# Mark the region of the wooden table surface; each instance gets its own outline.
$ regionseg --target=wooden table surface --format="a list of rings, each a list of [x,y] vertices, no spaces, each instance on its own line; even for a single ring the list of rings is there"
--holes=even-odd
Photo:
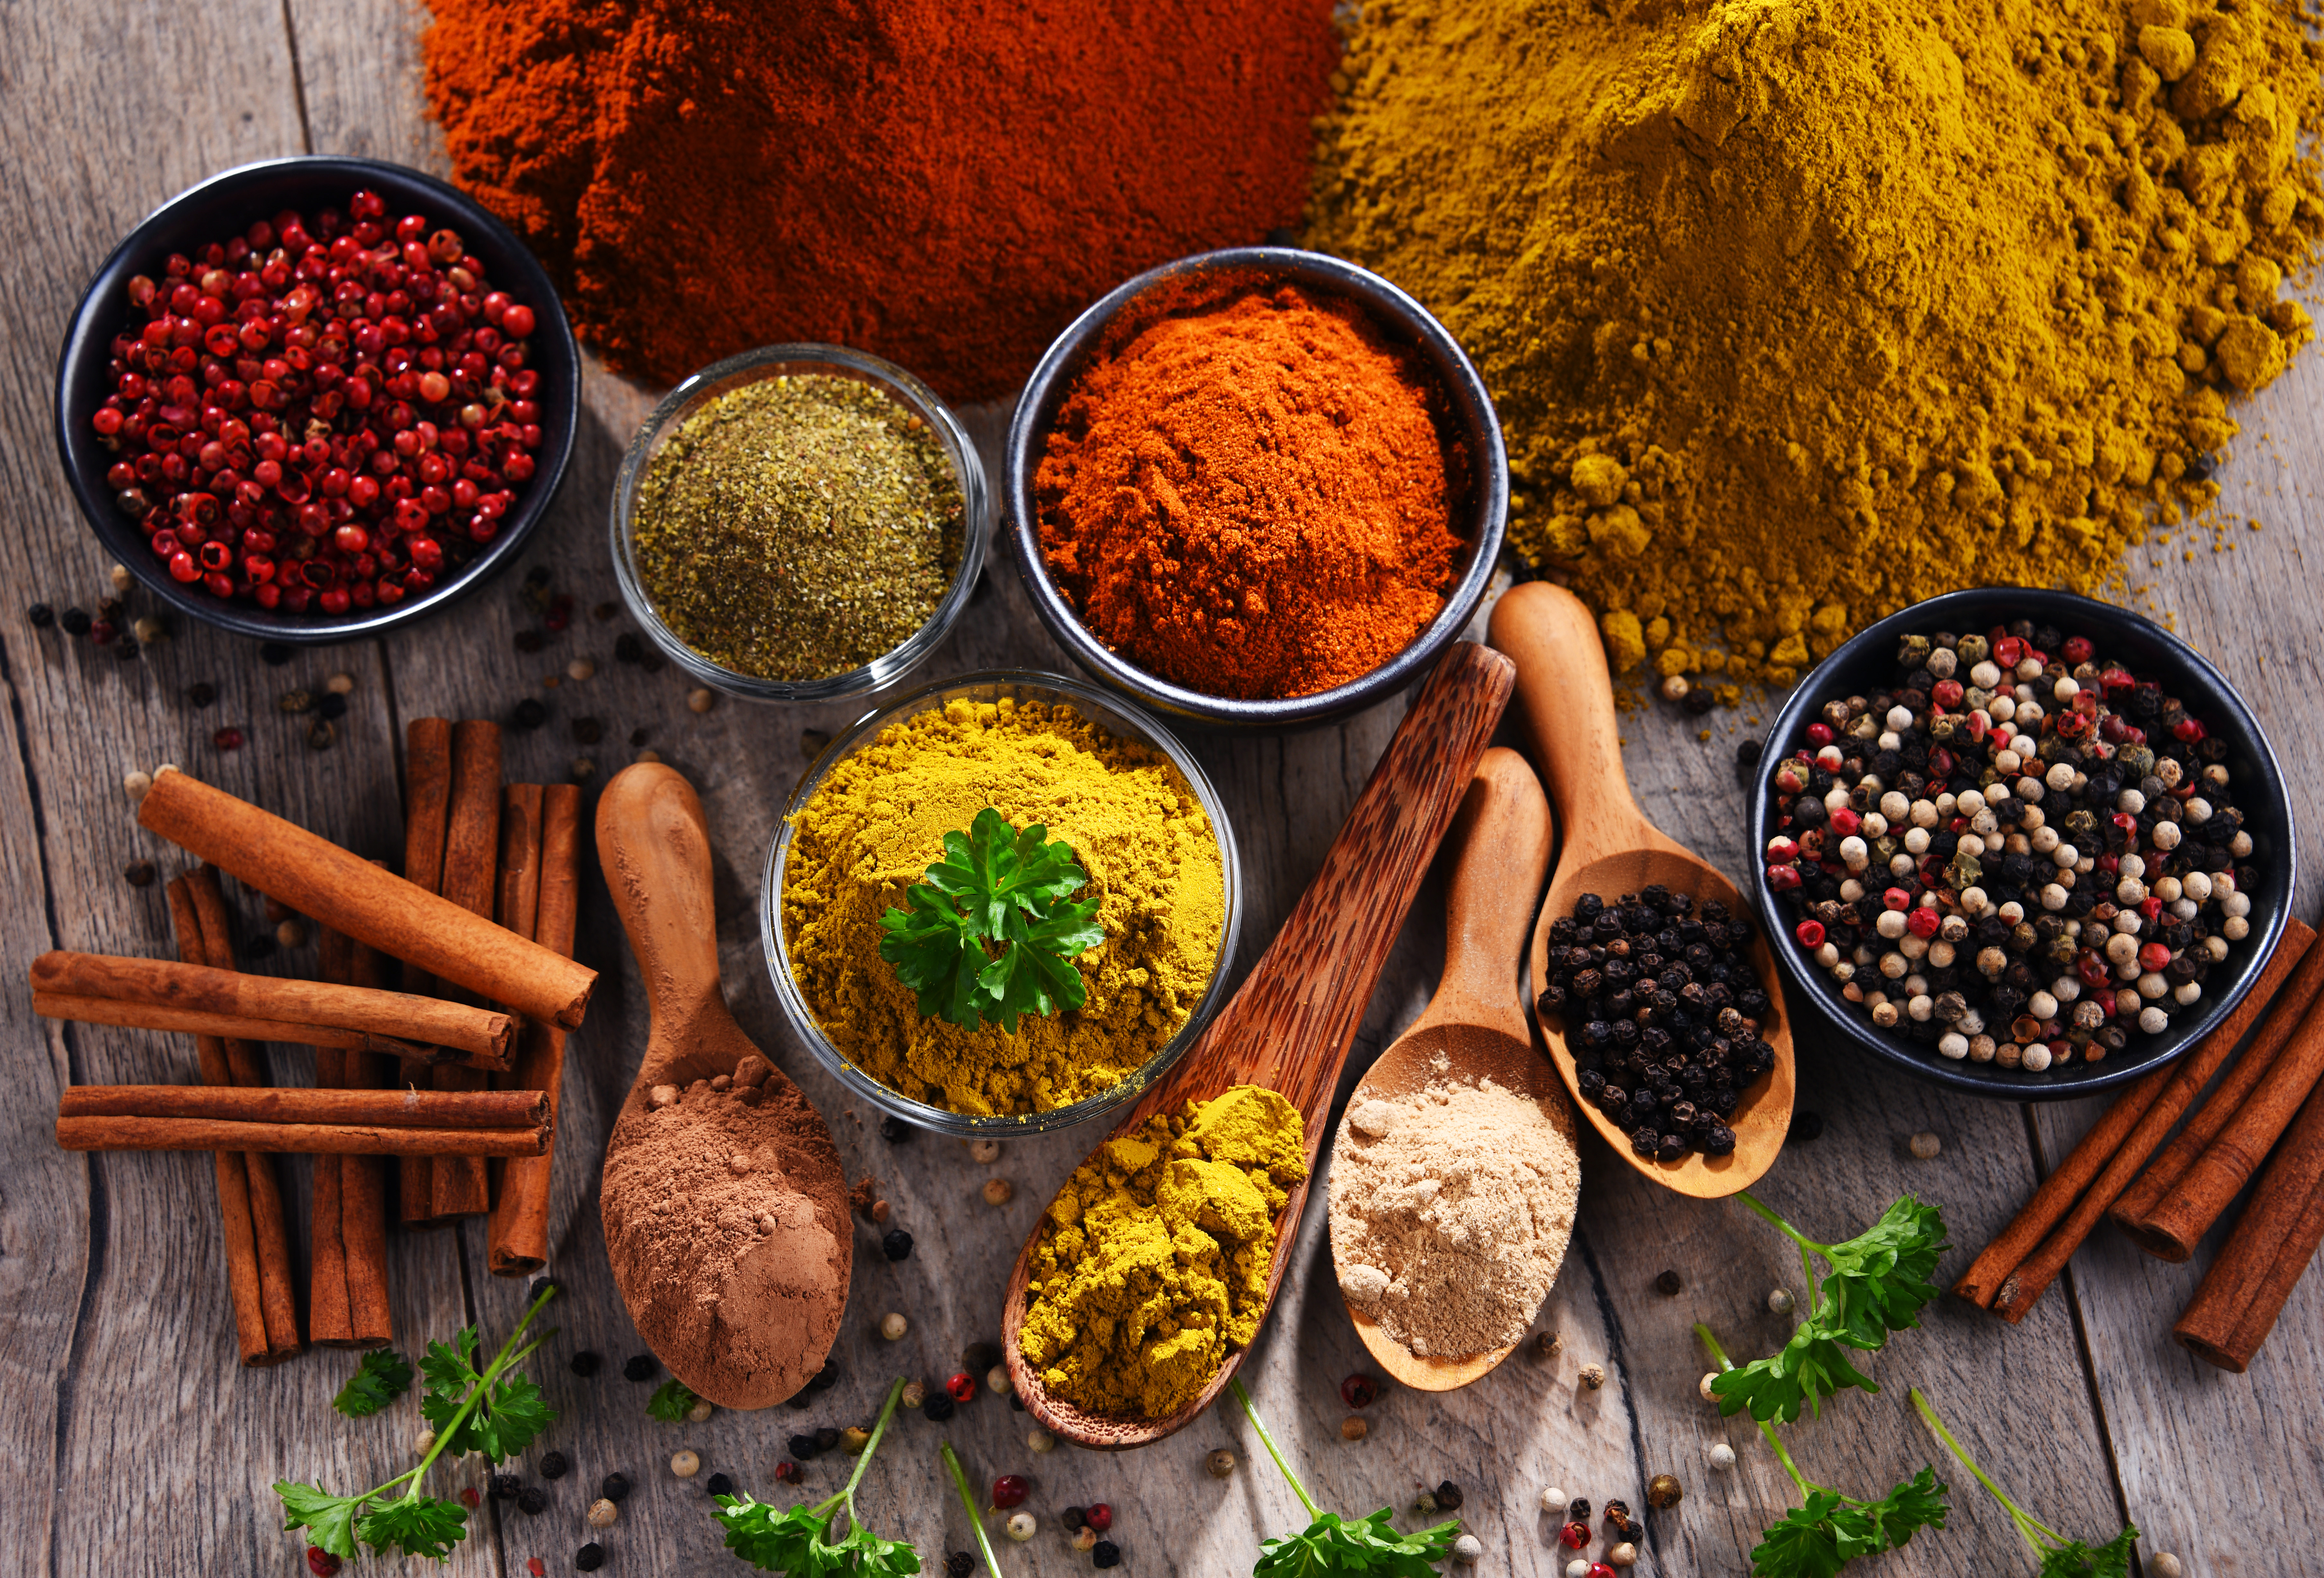
[[[890,1146],[779,1028],[752,917],[770,830],[806,760],[801,733],[848,722],[856,708],[684,707],[680,677],[615,664],[604,514],[616,458],[651,394],[592,368],[576,453],[556,508],[524,555],[583,611],[535,656],[512,644],[534,621],[514,570],[447,616],[391,638],[262,665],[252,644],[188,627],[132,664],[20,617],[32,601],[95,606],[108,564],[70,501],[50,429],[54,353],[83,281],[145,211],[215,170],[297,151],[373,155],[445,170],[418,91],[418,12],[398,0],[214,0],[203,5],[78,2],[0,10],[0,232],[12,239],[0,280],[0,682],[7,702],[0,773],[0,1019],[30,1080],[0,1130],[0,1572],[113,1577],[303,1571],[268,1483],[288,1476],[352,1491],[408,1467],[417,1402],[354,1423],[328,1408],[353,1360],[320,1351],[271,1371],[237,1366],[207,1157],[59,1153],[50,1123],[65,1084],[189,1078],[192,1052],[180,1040],[33,1020],[23,970],[46,948],[171,954],[162,890],[124,883],[124,866],[177,855],[135,828],[122,775],[171,761],[370,855],[397,852],[401,729],[420,715],[505,717],[528,693],[549,703],[549,725],[507,739],[511,779],[560,781],[584,757],[601,782],[630,758],[632,730],[700,787],[716,844],[725,979],[742,1022],[824,1107],[853,1175],[872,1172],[919,1248],[892,1266],[859,1226],[858,1272],[837,1353],[845,1379],[807,1409],[664,1426],[618,1369],[641,1346],[609,1278],[595,1188],[600,1148],[644,1034],[636,973],[595,872],[585,893],[579,952],[604,974],[586,1028],[572,1041],[557,1162],[553,1270],[571,1289],[536,1372],[562,1417],[543,1440],[576,1462],[538,1518],[487,1502],[451,1573],[567,1572],[598,1478],[620,1469],[639,1487],[604,1540],[609,1574],[728,1570],[701,1485],[714,1469],[764,1498],[791,1430],[866,1418],[893,1373],[949,1374],[964,1343],[994,1335],[1010,1255],[1092,1135],[1013,1145],[991,1170],[933,1135]],[[1700,1401],[1691,1321],[1708,1319],[1738,1355],[1771,1352],[1789,1330],[1763,1303],[1776,1285],[1804,1295],[1795,1258],[1744,1209],[1661,1192],[1590,1141],[1580,1231],[1541,1326],[1563,1339],[1554,1358],[1523,1354],[1463,1393],[1384,1397],[1362,1445],[1342,1443],[1337,1384],[1363,1357],[1334,1289],[1320,1208],[1309,1214],[1282,1300],[1244,1375],[1321,1502],[1353,1514],[1452,1478],[1492,1573],[1563,1571],[1542,1486],[1642,1507],[1648,1475],[1675,1472],[1686,1500],[1654,1519],[1640,1573],[1743,1573],[1757,1534],[1795,1499],[1757,1435]],[[1919,1384],[1997,1479],[2052,1526],[2101,1540],[2127,1516],[2197,1573],[2312,1572],[2324,1535],[2324,1278],[2310,1277],[2248,1376],[2214,1372],[2173,1347],[2167,1333],[2218,1243],[2175,1268],[2142,1256],[2104,1229],[2019,1328],[1945,1298],[1867,1367],[1884,1392],[1847,1397],[1787,1435],[1804,1472],[1867,1496],[1932,1461],[1956,1490],[1952,1520],[1879,1564],[1880,1573],[2031,1573],[2010,1522],[1916,1423],[1904,1394]],[[942,1428],[906,1418],[866,1480],[866,1513],[940,1564],[967,1536],[935,1452],[948,1435],[975,1475],[1031,1473],[1042,1534],[1002,1555],[1009,1573],[1084,1572],[1055,1517],[1065,1504],[1111,1501],[1129,1573],[1248,1573],[1259,1538],[1305,1522],[1244,1423],[1223,1408],[1139,1454],[1031,1454],[1025,1417],[988,1395]],[[2166,613],[2239,684],[2272,732],[2307,829],[2324,823],[2324,646],[2305,546],[2324,542],[2324,371],[2312,353],[2251,411],[2228,472],[2232,554],[2202,531],[2133,557],[2131,601]],[[1828,1127],[1780,1159],[1761,1192],[1812,1235],[1847,1237],[1907,1188],[1943,1206],[1954,1242],[1938,1279],[1948,1282],[2095,1115],[2094,1103],[2015,1109],[1884,1077],[1812,1035],[1799,1045],[1800,1103]],[[1245,969],[1289,909],[1394,726],[1397,705],[1296,738],[1196,740],[1231,807],[1250,878]],[[1747,873],[1731,749],[1755,715],[1696,720],[1633,713],[1628,762],[1646,812],[1738,879]],[[474,1319],[496,1344],[523,1292],[484,1273],[481,1225],[392,1239],[393,1317],[407,1353]],[[1003,562],[922,677],[995,665],[1061,666]],[[1442,957],[1442,889],[1431,885],[1399,941],[1346,1080],[1418,1010]],[[335,746],[318,753],[275,698],[343,671],[356,682]],[[702,1453],[705,1476],[680,1482],[663,1465],[679,1445]],[[584,1381],[564,1362],[581,1347],[609,1354],[606,1372]],[[990,1171],[1015,1181],[1015,1201],[995,1210],[979,1194]],[[891,1308],[910,1317],[911,1335],[886,1345],[872,1328]],[[273,1049],[278,1078],[310,1078],[302,1050]],[[1905,1138],[1926,1129],[1944,1142],[1936,1161],[1912,1161]],[[1244,1459],[1224,1482],[1201,1465],[1222,1445]],[[972,413],[992,464],[1003,413]],[[307,1166],[286,1166],[302,1242]],[[310,949],[254,967],[312,975]],[[583,654],[596,677],[542,688]],[[2320,874],[2313,838],[2300,849],[2306,894]],[[1705,1462],[1720,1440],[1741,1457],[1726,1475]],[[1577,1390],[1578,1368],[1604,1363],[1603,1390]],[[576,746],[581,719],[602,720],[604,744]],[[230,755],[211,740],[228,723],[249,735]]]

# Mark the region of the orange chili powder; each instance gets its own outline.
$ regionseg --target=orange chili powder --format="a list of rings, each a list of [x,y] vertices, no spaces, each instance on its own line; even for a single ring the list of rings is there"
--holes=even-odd
[[[1286,286],[1240,289],[1139,317],[1102,345],[1060,406],[1035,481],[1043,553],[1053,575],[1085,625],[1110,647],[1157,676],[1202,693],[1246,699],[1308,695],[1358,678],[1406,647],[1438,613],[1462,555],[1450,502],[1466,490],[1466,451],[1439,435],[1437,385],[1411,352],[1389,344],[1355,305]]]

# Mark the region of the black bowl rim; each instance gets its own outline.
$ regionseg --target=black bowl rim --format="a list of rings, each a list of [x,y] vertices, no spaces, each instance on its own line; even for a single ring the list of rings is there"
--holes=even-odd
[[[1101,683],[1167,716],[1209,728],[1277,729],[1314,726],[1370,705],[1419,679],[1466,627],[1490,585],[1506,537],[1509,493],[1507,455],[1497,413],[1481,377],[1458,341],[1416,298],[1376,273],[1327,254],[1294,247],[1270,245],[1221,249],[1175,260],[1130,278],[1085,309],[1047,348],[1014,407],[1007,436],[999,496],[1019,576],[1043,623],[1083,670]],[[1314,285],[1356,301],[1422,348],[1444,382],[1453,417],[1480,454],[1471,520],[1483,517],[1467,565],[1437,615],[1404,650],[1369,674],[1326,691],[1293,698],[1252,700],[1212,695],[1175,684],[1136,666],[1104,646],[1067,605],[1043,565],[1031,494],[1038,437],[1090,344],[1129,303],[1171,279],[1240,270]]]
[[[2133,610],[2065,591],[2002,586],[1943,593],[1883,619],[1844,643],[1800,682],[1768,729],[1752,785],[1749,807],[1751,885],[1761,922],[1770,930],[1783,969],[1799,993],[1855,1047],[1904,1072],[1952,1091],[1989,1099],[2030,1102],[2077,1099],[2113,1090],[2173,1062],[2210,1033],[2250,989],[2281,937],[2293,907],[2297,879],[2293,810],[2279,762],[2263,729],[2237,690],[2216,666],[2169,629]],[[1916,630],[1984,628],[1997,620],[1980,618],[1972,627],[1951,616],[1969,610],[1997,610],[2003,618],[2037,618],[2047,624],[2080,624],[2096,631],[2129,631],[2173,656],[2200,686],[2214,692],[2262,769],[2264,800],[2282,823],[2282,893],[2246,940],[2251,945],[2227,989],[2213,997],[2204,1014],[2174,1028],[2171,1040],[2144,1055],[2130,1051],[2098,1064],[2078,1063],[2061,1073],[1980,1072],[1920,1053],[1842,1010],[1831,988],[1813,977],[1789,940],[1793,922],[1766,885],[1761,852],[1770,816],[1772,763],[1783,752],[1780,743],[1801,730],[1821,690],[1819,677],[1849,665],[1867,652]]]
[[[298,154],[252,161],[214,173],[161,203],[135,225],[96,270],[73,311],[58,355],[53,408],[59,456],[80,510],[96,537],[146,589],[189,619],[263,641],[318,647],[380,634],[446,609],[476,589],[520,554],[561,485],[577,436],[582,371],[579,349],[555,285],[524,241],[475,199],[435,175],[392,161],[351,156]],[[78,427],[67,402],[75,365],[106,346],[113,331],[102,318],[137,259],[152,249],[154,231],[270,178],[287,173],[378,183],[418,194],[454,214],[464,231],[484,234],[516,263],[517,285],[537,301],[535,331],[550,330],[552,351],[571,368],[569,390],[559,411],[549,411],[536,475],[501,532],[461,573],[418,598],[337,618],[280,614],[189,592],[154,564],[152,555],[115,540],[124,520],[109,498],[88,485],[78,458],[90,441]]]

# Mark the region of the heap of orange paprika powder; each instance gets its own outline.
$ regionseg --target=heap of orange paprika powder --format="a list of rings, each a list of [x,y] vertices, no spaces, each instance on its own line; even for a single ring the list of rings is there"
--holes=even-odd
[[[1463,558],[1450,511],[1467,489],[1468,457],[1459,443],[1441,436],[1434,411],[1443,396],[1414,353],[1387,342],[1356,305],[1287,285],[1244,285],[1152,303],[1113,330],[1059,406],[1035,481],[1041,544],[1050,572],[1084,624],[1111,648],[1157,676],[1203,693],[1259,700],[1314,694],[1360,677],[1400,652],[1435,618]]]

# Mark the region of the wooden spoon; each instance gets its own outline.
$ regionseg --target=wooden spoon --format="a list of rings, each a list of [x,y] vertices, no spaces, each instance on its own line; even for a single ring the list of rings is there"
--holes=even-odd
[[[1423,685],[1300,902],[1241,987],[1182,1060],[1132,1108],[1114,1134],[1130,1133],[1156,1113],[1174,1113],[1239,1085],[1258,1085],[1278,1092],[1305,1115],[1305,1153],[1312,1175],[1342,1066],[1388,951],[1511,693],[1513,668],[1508,659],[1472,642],[1456,643]],[[1167,1436],[1198,1415],[1224,1388],[1247,1350],[1236,1350],[1192,1404],[1167,1419],[1148,1420],[1094,1416],[1048,1394],[1020,1353],[1029,1263],[1042,1230],[1038,1223],[1011,1269],[1001,1328],[1007,1365],[1016,1393],[1038,1423],[1083,1445],[1109,1451],[1137,1447]],[[1309,1186],[1295,1185],[1279,1216],[1265,1298],[1270,1309],[1296,1241]]]
[[[743,1059],[763,1055],[733,1019],[723,994],[717,955],[710,844],[700,803],[686,779],[668,766],[649,762],[626,768],[605,785],[595,821],[601,864],[644,981],[651,1024],[638,1074],[609,1137],[601,1209],[614,1274],[633,1320],[679,1381],[722,1408],[763,1408],[786,1399],[821,1369],[837,1334],[852,1269],[853,1238],[842,1161],[824,1120],[798,1087],[778,1069],[765,1076],[756,1106],[706,1090],[669,1111],[653,1110],[650,1091],[733,1074]],[[632,1147],[668,1142],[666,1127],[679,1114],[699,1126],[686,1136],[699,1144],[683,1161],[715,1161],[708,1174],[724,1198],[712,1202],[676,1179],[649,1222],[616,1217],[615,1167]],[[705,1266],[713,1216],[738,1217],[762,1233],[754,1247]],[[835,1297],[801,1297],[798,1268],[819,1256],[838,1279]],[[627,1234],[642,1233],[657,1256],[655,1273],[625,1272]]]
[[[1586,608],[1570,591],[1539,581],[1511,589],[1493,610],[1489,639],[1517,661],[1519,693],[1536,754],[1564,829],[1563,848],[1534,934],[1529,963],[1534,984],[1545,980],[1549,928],[1585,892],[1611,897],[1657,884],[1756,919],[1749,903],[1715,869],[1652,826],[1637,806],[1626,781],[1611,687],[1599,628]],[[1718,1158],[1692,1152],[1672,1163],[1637,1156],[1627,1136],[1580,1094],[1576,1064],[1557,1016],[1538,1016],[1553,1058],[1581,1111],[1618,1155],[1648,1177],[1681,1193],[1702,1198],[1722,1197],[1749,1186],[1773,1163],[1788,1130],[1794,1094],[1793,1043],[1778,977],[1766,934],[1756,925],[1748,954],[1771,1004],[1759,1032],[1776,1050],[1773,1069],[1750,1087],[1729,1122],[1738,1142],[1732,1153]]]
[[[1448,886],[1446,960],[1436,993],[1412,1025],[1368,1070],[1350,1098],[1349,1111],[1370,1100],[1405,1101],[1437,1085],[1475,1085],[1487,1078],[1513,1094],[1550,1105],[1543,1126],[1554,1132],[1550,1142],[1572,1159],[1575,1132],[1554,1072],[1535,1049],[1517,981],[1553,841],[1550,812],[1539,783],[1520,754],[1498,746],[1484,753],[1449,836],[1458,858]],[[1350,1305],[1349,1312],[1360,1340],[1382,1369],[1405,1386],[1433,1392],[1457,1390],[1488,1373],[1514,1350],[1514,1344],[1460,1358],[1416,1357],[1375,1321]]]

